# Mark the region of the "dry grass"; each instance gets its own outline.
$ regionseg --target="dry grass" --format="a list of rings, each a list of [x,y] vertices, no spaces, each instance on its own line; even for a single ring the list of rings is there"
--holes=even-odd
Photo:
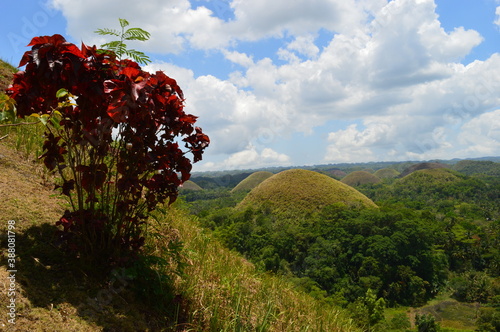
[[[196,191],[203,190],[203,188],[199,186],[199,185],[194,182],[190,180],[189,180],[185,182],[184,183],[181,189],[182,190],[192,190]]]
[[[168,221],[175,227],[179,229],[180,235],[184,240],[187,251],[190,252],[190,265],[186,272],[188,277],[177,281],[177,288],[183,294],[180,326],[186,331],[341,331],[345,332],[358,330],[342,310],[329,305],[323,304],[303,293],[294,290],[292,285],[286,282],[282,278],[267,274],[257,272],[253,265],[234,252],[230,252],[212,239],[210,235],[192,223],[192,217],[180,211],[172,211]]]
[[[14,73],[17,72],[17,68],[16,68],[12,65],[4,61],[0,60],[0,92],[4,92],[7,87],[11,84],[12,78]]]
[[[417,183],[434,183],[447,184],[445,183],[460,181],[460,178],[452,171],[448,169],[444,168],[433,168],[431,169],[424,169],[412,172],[401,179],[399,182],[404,184]]]
[[[236,186],[230,191],[233,193],[245,191],[249,191],[256,187],[257,186],[262,182],[272,176],[273,176],[273,173],[266,171],[260,171],[253,173],[243,180]]]
[[[318,211],[323,207],[337,203],[342,203],[348,206],[353,206],[376,207],[376,205],[368,198],[355,189],[341,182],[322,174],[313,171],[298,169],[294,169],[281,172],[269,178],[252,190],[238,206],[238,208],[245,208],[249,206],[257,207],[267,204],[274,211],[272,212],[282,216],[294,218]]]
[[[409,167],[402,171],[399,177],[404,177],[412,173],[413,172],[420,170],[429,169],[434,169],[439,168],[437,169],[444,168],[448,168],[448,166],[444,164],[432,162],[422,162],[424,163],[420,163],[413,165],[409,166]]]
[[[381,179],[395,178],[396,177],[400,174],[398,171],[392,168],[382,168],[384,169],[380,169],[375,172],[374,175]]]
[[[341,182],[354,187],[366,184],[372,184],[381,182],[381,179],[375,175],[372,174],[366,171],[355,171],[351,173],[350,173],[341,180]]]
[[[131,286],[135,281],[128,281],[128,287],[121,287],[110,277],[101,279],[82,270],[77,261],[68,259],[53,243],[56,228],[54,224],[65,208],[65,201],[56,195],[41,175],[45,176],[40,165],[15,152],[14,141],[5,140],[0,143],[0,194],[4,201],[0,208],[0,220],[3,233],[9,220],[16,220],[16,325],[8,323],[7,307],[0,306],[0,330],[11,331],[230,331],[357,331],[352,321],[346,317],[342,310],[323,304],[296,290],[281,278],[256,272],[252,264],[224,248],[198,227],[192,216],[173,207],[161,221],[161,232],[168,236],[173,234],[185,242],[184,254],[189,263],[185,276],[168,285],[173,297],[169,308],[174,310],[159,311],[155,303],[166,302],[164,298],[141,298]],[[5,235],[0,243],[2,258],[0,268],[0,303],[7,303],[8,274],[6,265],[7,243]],[[160,248],[163,240],[151,238],[149,242],[152,247]],[[169,257],[167,252],[158,251],[157,254]]]

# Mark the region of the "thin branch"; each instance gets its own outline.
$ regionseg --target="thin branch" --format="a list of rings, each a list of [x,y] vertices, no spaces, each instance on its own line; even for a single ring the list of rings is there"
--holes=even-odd
[[[36,122],[23,122],[12,124],[0,124],[0,127],[6,127],[15,126],[26,125],[30,125],[39,123],[39,121],[34,121]]]
[[[9,136],[7,133],[7,135],[0,137],[0,140],[2,140],[8,137]]]

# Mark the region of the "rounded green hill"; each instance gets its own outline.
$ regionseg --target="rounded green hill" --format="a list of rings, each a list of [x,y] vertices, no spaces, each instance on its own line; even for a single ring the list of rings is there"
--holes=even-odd
[[[347,173],[339,169],[333,169],[335,170],[330,170],[326,172],[335,178],[340,179],[346,176],[347,174]]]
[[[404,184],[411,184],[420,183],[424,185],[439,184],[447,184],[445,183],[460,181],[460,177],[458,176],[456,172],[446,168],[431,168],[429,169],[424,169],[412,172],[399,180],[399,183]]]
[[[367,184],[379,183],[381,180],[380,178],[366,171],[355,171],[351,173],[350,173],[341,180],[341,182],[350,186],[357,186]]]
[[[384,169],[380,169],[375,172],[374,175],[381,179],[388,179],[397,177],[400,173],[396,170],[391,168],[382,168]]]
[[[195,191],[204,190],[199,185],[194,182],[190,180],[184,182],[181,188],[181,190],[191,190]]]
[[[342,203],[349,207],[360,207],[377,208],[376,204],[364,195],[353,188],[343,183],[328,176],[312,171],[300,169],[291,169],[276,174],[264,181],[250,192],[237,207],[239,209],[250,207],[260,208],[264,206],[271,209],[272,213],[289,218],[297,218],[319,210],[326,206],[338,203]]]
[[[233,193],[245,191],[249,191],[256,187],[257,186],[262,182],[275,174],[272,173],[267,171],[260,171],[253,173],[244,179],[236,186],[230,191]]]
[[[402,178],[414,172],[419,170],[430,169],[448,168],[448,166],[444,164],[433,162],[423,162],[411,166],[405,169],[398,177]]]

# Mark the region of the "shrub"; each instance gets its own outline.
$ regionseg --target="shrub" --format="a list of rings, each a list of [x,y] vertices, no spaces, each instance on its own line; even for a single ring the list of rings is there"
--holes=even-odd
[[[433,316],[429,314],[419,315],[417,314],[415,318],[416,323],[418,332],[436,332],[440,331],[440,326],[436,322],[434,316]]]
[[[118,58],[114,52],[101,50],[84,44],[79,48],[57,35],[32,38],[32,49],[24,54],[19,67],[26,66],[25,71],[16,74],[11,88],[6,93],[17,102],[17,117],[36,114],[46,126],[43,160],[46,167],[60,175],[61,180],[56,187],[69,198],[71,209],[66,211],[56,224],[62,226],[59,238],[70,250],[93,261],[124,264],[144,243],[143,229],[148,214],[160,203],[176,201],[179,186],[190,178],[191,162],[185,155],[191,151],[194,163],[201,160],[203,151],[209,145],[209,138],[195,125],[196,117],[184,112],[183,93],[176,81],[160,71],[153,74],[143,71],[137,63],[131,60]],[[184,149],[178,145],[182,139]]]

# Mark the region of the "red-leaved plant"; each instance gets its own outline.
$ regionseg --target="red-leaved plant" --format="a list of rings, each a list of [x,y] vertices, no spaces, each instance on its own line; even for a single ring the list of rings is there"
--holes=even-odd
[[[42,158],[47,169],[60,173],[61,181],[57,186],[69,199],[72,209],[66,211],[56,224],[62,227],[59,236],[69,249],[94,261],[121,263],[139,250],[144,243],[143,229],[149,212],[162,202],[174,202],[178,194],[178,187],[189,179],[192,165],[186,154],[192,153],[194,162],[201,160],[203,151],[209,145],[209,138],[195,125],[196,117],[184,112],[183,94],[176,81],[160,71],[153,74],[146,72],[134,61],[118,59],[115,53],[83,45],[79,48],[57,35],[32,38],[32,49],[24,54],[19,66],[26,66],[25,70],[17,73],[7,94],[16,101],[17,115],[21,117],[38,114],[47,129]]]

